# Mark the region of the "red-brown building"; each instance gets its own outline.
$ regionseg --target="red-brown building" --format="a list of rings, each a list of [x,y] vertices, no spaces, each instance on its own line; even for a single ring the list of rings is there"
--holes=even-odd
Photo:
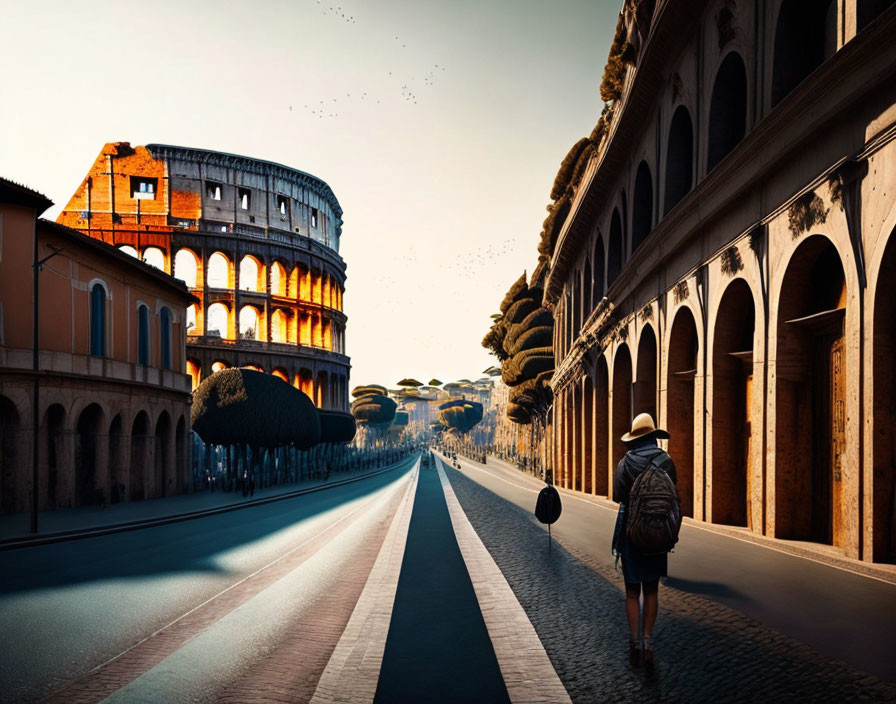
[[[38,259],[53,255],[39,270],[39,374],[40,386],[38,456],[40,509],[158,497],[188,489],[190,442],[190,378],[186,374],[185,329],[186,307],[196,301],[182,282],[110,246],[39,216],[53,203],[41,194],[0,178],[0,512],[21,512],[31,508],[34,379],[33,362],[33,266],[35,237]]]

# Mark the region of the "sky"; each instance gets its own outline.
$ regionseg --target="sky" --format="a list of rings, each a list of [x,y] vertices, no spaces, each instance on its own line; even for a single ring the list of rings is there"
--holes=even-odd
[[[6,67],[0,101],[0,174],[43,192],[57,204],[45,216],[55,219],[106,142],[163,143],[224,151],[278,162],[314,174],[329,183],[345,212],[340,255],[346,260],[347,351],[352,363],[351,384],[393,384],[402,378],[475,379],[496,360],[479,344],[507,288],[525,270],[531,272],[537,261],[536,249],[554,175],[569,147],[592,130],[602,108],[598,87],[622,0],[262,0],[234,3],[223,0],[89,0],[52,2],[0,0],[0,61]]]

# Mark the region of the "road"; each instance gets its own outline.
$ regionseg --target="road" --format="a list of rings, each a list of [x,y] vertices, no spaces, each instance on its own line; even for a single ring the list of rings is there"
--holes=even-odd
[[[684,523],[679,544],[670,557],[668,587],[722,604],[801,642],[834,659],[841,660],[890,682],[896,681],[896,585],[700,528],[692,523]],[[612,573],[613,561],[609,551],[616,511],[568,491],[562,491],[563,514],[552,530],[554,537],[574,553]],[[489,491],[529,512],[534,510],[536,495],[545,484],[491,457],[485,466],[462,458],[460,472]]]
[[[131,683],[117,697],[132,701],[176,701],[225,697],[229,682],[251,682],[255,665],[275,646],[289,650],[290,625],[302,623],[304,630],[326,595],[343,595],[341,611],[331,602],[326,607],[330,633],[322,633],[316,667],[322,669],[358,597],[413,465],[407,461],[396,470],[355,483],[291,499],[206,518],[101,537],[0,553],[0,698],[10,701],[35,700],[71,682],[60,701],[96,700],[98,682],[77,682],[88,671],[128,651],[113,664],[105,694],[115,692],[123,682]],[[209,687],[210,682],[221,684],[221,692]],[[246,701],[234,692],[233,701]]]

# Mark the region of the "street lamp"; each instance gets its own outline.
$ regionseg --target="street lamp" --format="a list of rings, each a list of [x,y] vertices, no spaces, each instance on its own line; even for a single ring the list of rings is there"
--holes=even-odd
[[[38,453],[39,449],[39,424],[40,420],[39,403],[40,392],[39,361],[39,273],[43,268],[43,264],[56,255],[60,254],[63,250],[48,244],[47,248],[51,250],[50,254],[41,259],[38,258],[38,246],[37,223],[35,220],[34,239],[33,278],[33,356],[32,361],[34,389],[33,393],[32,424],[32,505],[30,531],[35,534],[38,529],[39,483]]]

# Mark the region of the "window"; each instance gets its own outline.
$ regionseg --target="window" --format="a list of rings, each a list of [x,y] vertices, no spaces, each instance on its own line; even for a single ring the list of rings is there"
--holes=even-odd
[[[311,227],[315,229],[318,225],[318,210],[315,208],[311,208]]]
[[[148,366],[149,364],[149,313],[146,305],[140,305],[138,308],[138,319],[137,323],[138,329],[138,364]]]
[[[90,295],[90,354],[96,356],[104,356],[105,352],[105,301],[106,297],[104,288],[101,284],[97,283],[91,288]]]
[[[135,199],[154,199],[157,190],[158,182],[158,178],[151,178],[130,176],[130,183],[131,197]]]
[[[243,188],[238,188],[238,194],[240,206],[241,210],[250,210],[250,196],[251,194],[249,189]]]
[[[161,357],[161,368],[166,369],[171,369],[171,323],[172,315],[169,308],[163,307],[160,313],[160,335]]]
[[[206,192],[208,200],[213,200],[220,201],[221,199],[222,185],[219,183],[210,181],[206,181]]]
[[[280,213],[284,217],[288,216],[289,209],[288,204],[288,200],[286,196],[278,195],[277,198],[277,206]]]

